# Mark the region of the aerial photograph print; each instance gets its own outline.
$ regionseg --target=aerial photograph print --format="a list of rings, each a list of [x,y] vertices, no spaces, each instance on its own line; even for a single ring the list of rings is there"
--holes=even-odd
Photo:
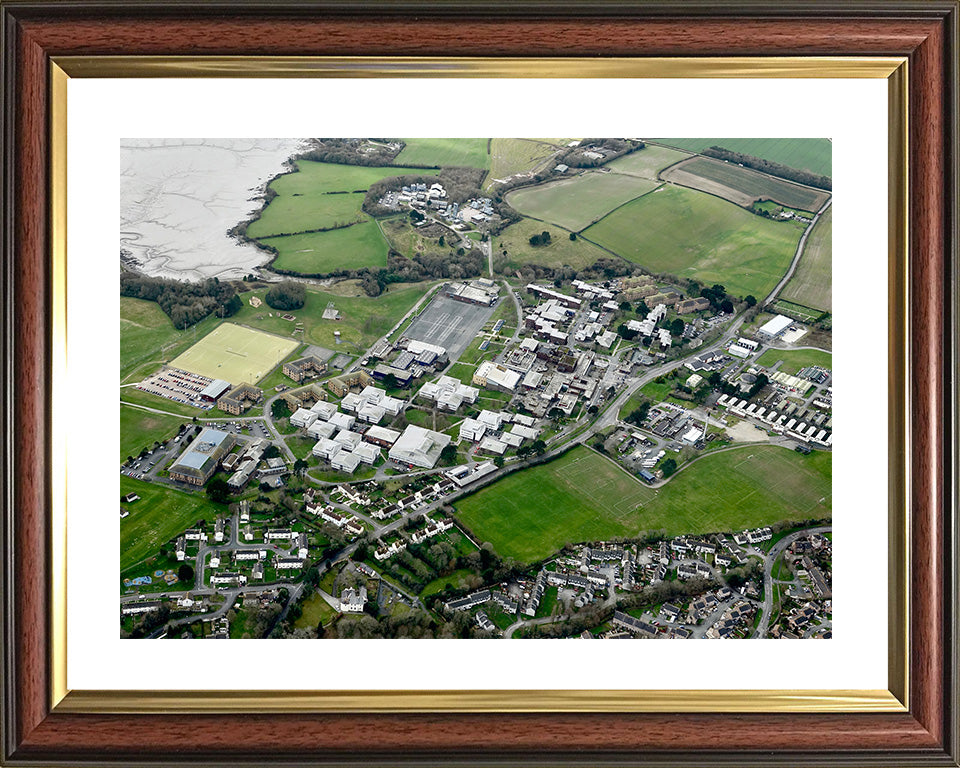
[[[832,638],[832,146],[829,138],[566,138],[139,138],[120,141],[120,163],[120,632],[121,638],[811,639]]]

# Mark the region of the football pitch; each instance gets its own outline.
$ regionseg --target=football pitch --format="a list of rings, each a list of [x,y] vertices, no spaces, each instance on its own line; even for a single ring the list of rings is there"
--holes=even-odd
[[[457,502],[457,514],[482,542],[489,541],[500,555],[529,563],[545,558],[569,543],[635,536],[642,532],[664,531],[668,535],[733,531],[788,520],[829,517],[832,509],[831,454],[819,452],[806,456],[774,446],[745,446],[740,449],[708,455],[688,467],[662,488],[652,490],[608,459],[587,448],[580,446],[554,461],[513,474]]]
[[[223,323],[170,363],[171,366],[212,378],[226,380],[233,384],[258,382],[298,346],[299,342],[229,323]]]

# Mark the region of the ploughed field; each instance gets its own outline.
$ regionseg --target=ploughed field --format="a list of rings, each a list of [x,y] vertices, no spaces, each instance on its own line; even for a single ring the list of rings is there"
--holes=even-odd
[[[819,175],[832,176],[832,142],[826,138],[668,138],[653,140],[673,147],[699,153],[713,146],[719,146],[729,150],[774,162],[796,169],[809,171]]]
[[[710,454],[688,465],[659,490],[648,487],[604,456],[581,446],[548,463],[514,473],[456,502],[456,515],[481,542],[490,542],[500,555],[531,563],[546,558],[569,543],[635,536],[642,532],[663,531],[667,536],[739,530],[789,520],[830,517],[832,510],[832,454],[818,451],[805,456],[781,447],[752,445]]]
[[[755,201],[770,200],[790,208],[813,212],[817,212],[830,197],[828,192],[796,184],[727,162],[707,157],[695,157],[668,168],[660,176],[665,180],[716,195],[744,207],[748,207]]]

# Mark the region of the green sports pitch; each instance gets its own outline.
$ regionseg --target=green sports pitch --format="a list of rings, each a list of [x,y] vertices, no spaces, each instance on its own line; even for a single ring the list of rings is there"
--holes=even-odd
[[[174,367],[214,379],[222,379],[234,384],[258,382],[298,346],[299,342],[230,323],[223,323],[169,364]]]
[[[585,447],[578,447],[551,462],[512,474],[456,503],[457,515],[481,542],[490,542],[501,556],[532,563],[551,555],[568,543],[637,536],[641,531],[663,531],[668,536],[742,530],[785,520],[821,519],[832,515],[831,453],[815,452],[807,456],[777,446],[749,446],[707,455],[682,470],[662,488],[648,488],[610,460]]]

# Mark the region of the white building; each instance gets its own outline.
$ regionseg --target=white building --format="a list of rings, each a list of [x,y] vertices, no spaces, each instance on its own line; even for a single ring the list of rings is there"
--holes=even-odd
[[[362,613],[367,599],[367,593],[366,588],[361,586],[358,591],[351,588],[345,589],[342,593],[340,599],[340,612],[345,613]]]
[[[468,418],[461,423],[459,433],[460,439],[464,439],[473,442],[477,442],[481,440],[486,432],[487,426],[476,419]]]
[[[347,472],[352,474],[356,470],[361,460],[359,455],[347,450],[340,450],[331,460],[331,465],[335,470]]]
[[[756,333],[762,338],[773,339],[778,337],[794,322],[791,318],[781,315],[776,315],[770,320],[758,329]]]
[[[300,428],[309,428],[318,418],[318,414],[308,409],[300,408],[290,417],[290,425]]]
[[[434,467],[439,458],[442,451],[451,441],[450,436],[414,425],[409,425],[390,450],[389,457],[398,463],[412,465],[430,469]]]
[[[513,370],[486,360],[477,369],[473,376],[473,383],[481,387],[486,387],[513,392],[521,378],[521,374]]]

